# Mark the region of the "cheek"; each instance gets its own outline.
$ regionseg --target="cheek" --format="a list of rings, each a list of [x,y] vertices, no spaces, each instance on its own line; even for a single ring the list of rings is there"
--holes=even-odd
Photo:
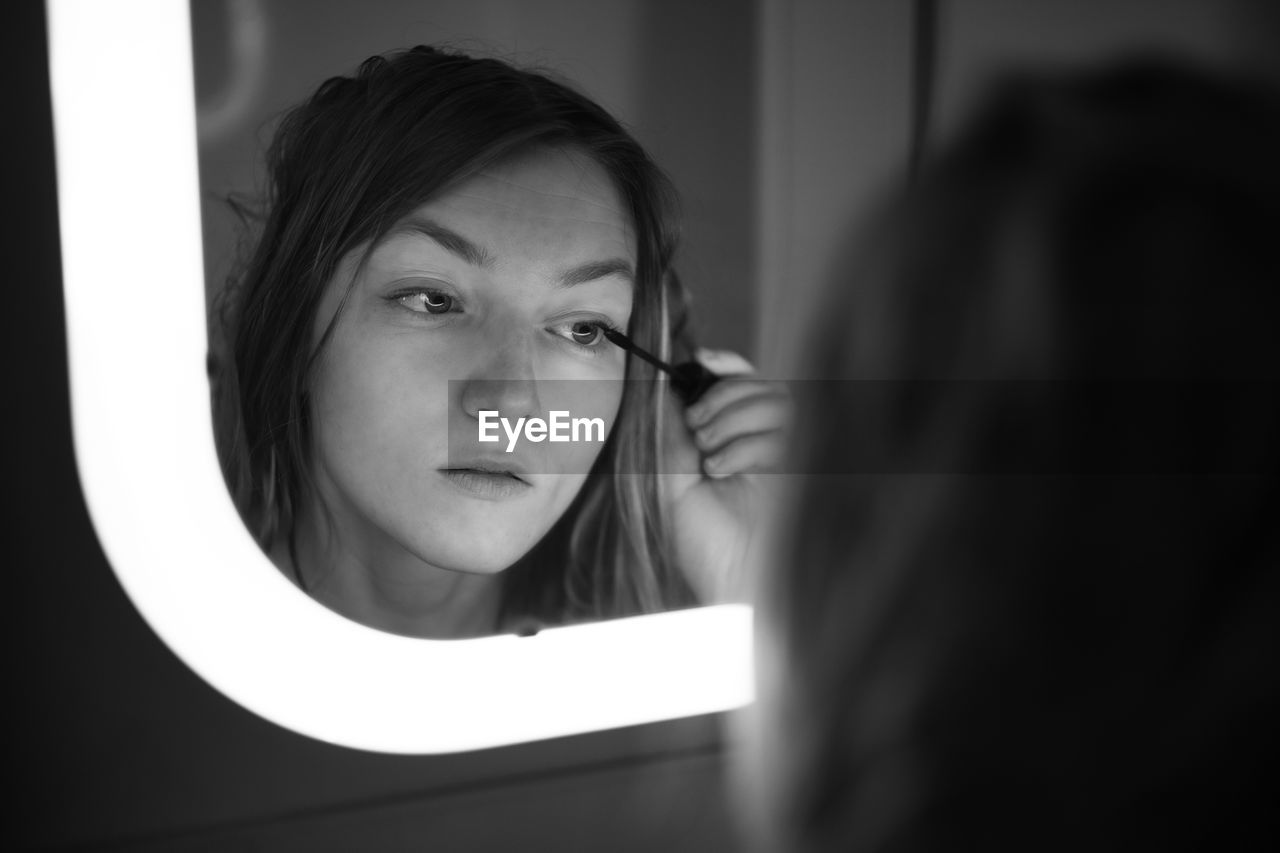
[[[605,442],[589,441],[519,445],[538,460],[527,459],[535,473],[546,475],[532,500],[495,505],[462,498],[440,476],[437,469],[448,466],[450,422],[459,419],[460,400],[451,401],[450,379],[468,375],[465,346],[424,352],[412,337],[360,334],[358,329],[334,335],[315,368],[311,384],[314,459],[336,507],[379,536],[389,538],[430,564],[465,571],[488,572],[503,570],[522,556],[565,512],[582,487]],[[540,392],[542,408],[569,411],[573,417],[601,418],[605,440],[615,426],[624,387],[621,379],[599,379],[551,381]],[[464,426],[474,431],[474,421],[467,415]]]
[[[620,379],[591,379],[539,382],[539,403],[550,430],[553,417],[558,419],[558,440],[549,439],[537,444],[530,444],[522,438],[521,445],[531,459],[536,460],[542,472],[570,477],[580,477],[573,490],[581,486],[581,478],[590,472],[609,437],[616,427],[625,382]]]
[[[434,437],[445,435],[449,408],[448,383],[423,367],[418,361],[391,347],[334,340],[318,364],[312,382],[313,434],[322,463],[348,470],[354,475],[384,476],[389,472],[429,455]]]

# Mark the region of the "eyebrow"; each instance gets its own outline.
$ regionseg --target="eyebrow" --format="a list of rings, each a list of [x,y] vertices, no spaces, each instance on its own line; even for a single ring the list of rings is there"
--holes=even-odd
[[[620,276],[627,279],[629,283],[634,283],[635,276],[630,263],[620,257],[607,260],[586,263],[569,269],[560,276],[559,286],[566,288],[614,275]]]
[[[486,250],[466,238],[428,218],[420,216],[410,216],[394,229],[392,233],[419,233],[431,239],[443,248],[472,265],[484,268],[492,267],[493,257]]]
[[[392,233],[416,233],[426,236],[448,251],[472,265],[483,268],[491,268],[495,259],[487,250],[452,230],[425,216],[410,216],[394,229]],[[615,275],[624,278],[634,285],[635,276],[631,264],[623,258],[612,258],[607,260],[587,262],[571,268],[560,275],[557,287],[567,288]]]

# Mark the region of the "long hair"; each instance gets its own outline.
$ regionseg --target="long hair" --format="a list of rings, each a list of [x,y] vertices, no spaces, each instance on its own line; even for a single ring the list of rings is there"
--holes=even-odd
[[[225,292],[220,311],[226,350],[216,358],[216,418],[222,464],[239,511],[263,548],[293,547],[294,517],[311,491],[309,396],[312,368],[326,344],[350,292],[314,346],[313,331],[320,298],[344,255],[361,246],[372,246],[404,216],[454,183],[501,159],[537,146],[570,147],[585,152],[605,170],[622,198],[639,243],[630,336],[652,351],[668,353],[672,347],[670,308],[685,301],[670,266],[676,248],[675,195],[667,179],[633,137],[600,106],[562,82],[494,60],[421,46],[365,61],[354,76],[329,78],[309,99],[284,116],[267,153],[268,182],[256,246]],[[644,612],[689,604],[692,596],[672,562],[656,488],[662,382],[627,382],[616,426],[574,504],[544,540],[505,574],[502,618],[560,621]],[[647,365],[628,360],[628,379],[656,379]],[[615,472],[648,472],[638,476],[614,477]]]
[[[954,142],[924,169],[918,189],[880,220],[826,303],[807,375],[827,377],[825,399],[802,400],[796,469],[804,471],[784,550],[759,600],[768,722],[774,841],[786,850],[1121,849],[1241,849],[1272,817],[1262,793],[1277,756],[1278,683],[1280,452],[1279,344],[1273,328],[1280,313],[1280,107],[1273,91],[1148,59],[1086,75],[1009,78]],[[1079,405],[1098,391],[1114,408]]]

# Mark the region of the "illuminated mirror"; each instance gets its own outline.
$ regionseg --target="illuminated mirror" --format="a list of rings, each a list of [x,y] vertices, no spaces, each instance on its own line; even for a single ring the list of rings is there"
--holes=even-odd
[[[451,639],[514,633],[740,600],[756,523],[746,501],[767,488],[756,475],[777,459],[782,439],[770,412],[786,406],[765,384],[738,376],[701,400],[696,433],[680,419],[697,384],[683,384],[699,345],[742,349],[752,325],[752,232],[751,14],[699,13],[676,17],[637,1],[329,4],[225,0],[191,5],[216,443],[237,508],[275,566],[309,596],[361,624],[416,638]],[[725,47],[684,49],[671,38],[713,26]],[[723,356],[708,366],[722,373],[745,369]],[[650,44],[663,44],[664,62],[653,63]],[[672,90],[673,74],[699,83]],[[684,216],[676,199],[688,185]]]
[[[190,25],[186,4],[158,0],[104,3],[89,0],[50,0],[48,7],[62,242],[76,455],[86,500],[102,546],[129,596],[156,634],[209,683],[253,712],[287,727],[327,742],[385,752],[424,753],[473,749],[723,710],[751,701],[750,610],[741,606],[706,607],[541,631],[534,637],[507,635],[471,640],[423,640],[375,630],[344,618],[306,595],[267,559],[247,531],[228,496],[214,447],[207,367],[206,300]],[[206,108],[206,136],[232,135],[238,109],[255,98],[232,79],[227,99]],[[250,27],[232,41],[254,54],[256,34]],[[233,3],[248,14],[270,7]]]

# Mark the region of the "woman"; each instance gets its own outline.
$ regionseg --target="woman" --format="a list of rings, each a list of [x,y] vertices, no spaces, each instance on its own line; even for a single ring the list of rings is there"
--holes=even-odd
[[[333,78],[283,120],[268,154],[270,193],[257,247],[225,304],[230,360],[219,392],[224,466],[242,514],[273,561],[311,595],[343,615],[380,629],[416,636],[459,637],[670,608],[725,597],[748,542],[752,473],[769,467],[776,455],[780,399],[757,380],[724,382],[686,412],[645,362],[630,359],[603,334],[623,331],[636,345],[668,361],[679,351],[683,294],[670,266],[676,243],[671,189],[642,148],[600,107],[563,84],[500,62],[420,47],[365,62],[353,78]],[[556,410],[602,423],[593,439],[553,446],[526,432],[508,439],[496,426],[546,418]]]
[[[791,851],[1253,849],[1276,843],[1268,781],[1276,760],[1280,583],[1275,527],[1280,481],[1277,315],[1280,310],[1280,102],[1273,91],[1163,62],[1145,61],[1087,74],[1010,80],[923,173],[912,193],[883,220],[826,304],[809,359],[824,394],[799,403],[796,469],[812,473],[797,491],[782,557],[765,578],[757,618],[761,711],[749,781],[762,789],[751,810],[763,848]]]

